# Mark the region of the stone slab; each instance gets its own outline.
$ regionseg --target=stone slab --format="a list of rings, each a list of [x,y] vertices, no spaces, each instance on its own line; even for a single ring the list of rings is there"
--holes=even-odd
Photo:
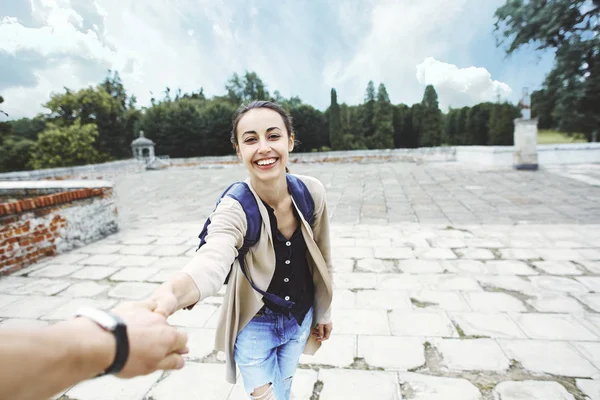
[[[560,376],[579,377],[596,377],[599,372],[590,362],[571,346],[567,342],[535,340],[520,340],[498,339],[498,342],[509,358],[517,360],[530,372],[551,374]]]
[[[43,327],[50,325],[50,321],[46,321],[35,319],[11,318],[3,320],[0,323],[0,329],[4,328],[9,329],[35,329]]]
[[[373,259],[368,258],[364,259],[360,259],[356,261],[355,271],[360,272],[382,273],[391,272],[395,272],[395,268],[393,262],[390,260]]]
[[[64,298],[44,296],[28,296],[16,303],[11,303],[0,308],[0,317],[27,318],[36,319],[49,312],[68,302],[69,298]]]
[[[189,349],[189,353],[184,356],[185,359],[191,361],[199,361],[213,352],[215,339],[215,329],[191,328],[181,328],[179,329],[188,334],[188,342],[187,346]]]
[[[379,367],[387,369],[406,371],[421,366],[425,364],[424,347],[425,339],[421,338],[386,336],[361,336],[358,336],[358,357],[363,358],[368,365],[372,367]]]
[[[464,313],[449,313],[449,317],[453,320],[455,324],[461,328],[465,335],[470,336],[481,336],[495,338],[527,338],[525,334],[511,318],[505,313],[484,313],[466,312]]]
[[[398,374],[398,378],[405,398],[413,400],[482,400],[480,391],[470,382],[466,379],[458,378],[454,378],[438,377],[415,373],[407,372]]]
[[[110,265],[121,267],[146,267],[156,262],[159,258],[155,256],[141,255],[123,255],[118,259]]]
[[[569,261],[542,261],[540,262],[533,262],[534,266],[548,274],[553,275],[581,275],[582,271],[573,263]]]
[[[410,310],[412,307],[408,294],[408,292],[400,290],[360,290],[356,292],[356,308],[369,309],[381,309],[385,310],[400,309]],[[334,302],[336,301],[334,292]]]
[[[159,284],[144,283],[138,282],[125,282],[123,283],[119,283],[108,292],[108,296],[121,299],[134,300],[140,300],[144,299],[148,297],[152,294],[154,290],[159,287]]]
[[[410,292],[409,295],[412,303],[413,309],[419,309],[424,308],[428,310],[455,311],[471,311],[469,306],[463,297],[460,292],[444,291],[436,291],[424,290],[417,292]]]
[[[163,371],[158,371],[148,375],[141,376],[126,380],[111,376],[106,376],[85,381],[76,385],[66,392],[69,399],[78,400],[106,400],[143,399],[146,394],[162,375]]]
[[[395,336],[439,337],[459,337],[451,321],[448,317],[446,313],[437,311],[414,311],[410,312],[394,310],[389,315],[391,334]]]
[[[600,381],[591,380],[585,379],[576,379],[576,386],[591,400],[600,400]]]
[[[541,292],[560,293],[571,293],[569,294],[585,293],[589,291],[588,288],[578,281],[567,277],[543,276],[535,276],[530,278],[531,281],[537,290]]]
[[[123,255],[108,254],[106,255],[93,255],[78,261],[79,264],[86,265],[91,265],[110,266],[115,264]]]
[[[68,288],[73,283],[69,281],[61,279],[37,278],[29,278],[26,284],[17,286],[13,289],[6,292],[8,293],[18,295],[40,295],[51,296],[61,292]]]
[[[111,285],[105,283],[101,283],[94,281],[82,281],[84,282],[79,282],[72,285],[67,289],[59,294],[60,296],[71,297],[94,297],[103,294],[111,289]]]
[[[591,291],[598,292],[600,292],[600,276],[587,276],[583,277],[576,277],[577,281],[581,283]]]
[[[441,248],[417,248],[414,252],[418,259],[429,260],[447,260],[454,259],[458,258],[456,254],[451,249]]]
[[[156,275],[160,271],[156,268],[144,267],[125,267],[110,277],[110,280],[115,281],[146,281],[152,276]]]
[[[0,294],[0,308],[4,307],[12,303],[17,303],[15,302],[20,301],[27,298],[26,296],[19,296],[3,294]]]
[[[73,299],[51,311],[41,316],[41,319],[48,320],[63,320],[71,318],[74,316],[76,311],[81,307],[90,307],[108,310],[117,304],[117,300],[103,299],[99,299],[79,298],[77,299]]]
[[[118,271],[120,269],[117,267],[110,267],[92,266],[88,266],[80,269],[70,276],[71,278],[91,280],[101,280],[106,278]]]
[[[369,273],[334,273],[332,279],[333,277],[333,285],[335,289],[371,289],[375,288],[377,280],[377,275]]]
[[[414,259],[415,257],[413,250],[409,247],[374,247],[374,254],[375,258],[380,259]]]
[[[84,267],[81,265],[55,264],[47,264],[46,266],[33,272],[28,275],[31,277],[47,277],[45,278],[61,277],[69,275]]]
[[[571,342],[571,345],[575,348],[591,362],[595,367],[600,369],[600,342]]]
[[[362,400],[366,398],[376,399],[397,400],[402,399],[396,373],[392,372],[349,370],[322,369],[319,373],[319,380],[323,382],[323,387],[319,399],[322,400]]]
[[[456,253],[460,256],[461,259],[480,260],[491,260],[495,259],[495,255],[491,251],[487,249],[475,248],[464,248],[460,249],[455,249]]]
[[[398,262],[398,267],[402,272],[410,274],[423,274],[440,273],[444,272],[444,269],[439,261],[433,260],[402,260]]]
[[[578,314],[586,312],[580,302],[571,297],[561,294],[547,293],[543,293],[532,299],[528,299],[526,302],[540,312],[563,313],[573,313]]]
[[[527,381],[505,381],[500,383],[494,388],[493,393],[494,399],[509,400],[575,400],[575,397],[566,390],[560,383],[552,381],[537,381],[529,380]]]
[[[458,371],[506,371],[509,367],[510,363],[500,347],[493,339],[471,339],[467,340],[461,339],[434,339],[432,343],[442,357],[441,364],[451,370]]]
[[[150,391],[147,395],[155,400],[195,400],[199,399],[214,400],[225,400],[234,386],[224,380],[225,364],[203,364],[188,362],[183,369],[171,372],[157,384]]]
[[[342,334],[377,335],[390,335],[390,328],[388,322],[388,313],[384,310],[354,309],[355,310],[341,309],[337,309],[335,318],[336,332]]]
[[[568,314],[551,314],[529,313],[513,314],[512,317],[522,330],[532,339],[565,340],[598,340],[598,336],[593,333]]]
[[[357,335],[338,334],[334,333],[328,341],[324,342],[319,350],[313,355],[301,355],[300,360],[300,364],[307,365],[324,365],[342,368],[349,367],[357,356],[356,348],[357,348]],[[337,332],[337,325],[333,327]]]
[[[521,261],[517,260],[492,260],[484,263],[485,267],[488,271],[488,273],[496,275],[536,275],[539,274],[525,263]]]
[[[473,311],[505,312],[511,311],[514,312],[523,312],[527,310],[526,306],[524,305],[522,301],[506,293],[494,292],[465,292],[463,295]]]

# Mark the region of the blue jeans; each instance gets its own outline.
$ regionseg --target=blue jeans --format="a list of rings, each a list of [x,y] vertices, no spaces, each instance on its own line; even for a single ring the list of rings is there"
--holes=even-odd
[[[304,348],[311,330],[313,315],[313,307],[307,313],[301,326],[292,316],[287,317],[282,314],[274,312],[267,308],[262,315],[257,315],[239,332],[235,343],[234,358],[242,376],[245,389],[249,396],[255,389],[271,382],[273,392],[277,400],[289,400],[290,396],[292,380],[297,368],[299,360]]]

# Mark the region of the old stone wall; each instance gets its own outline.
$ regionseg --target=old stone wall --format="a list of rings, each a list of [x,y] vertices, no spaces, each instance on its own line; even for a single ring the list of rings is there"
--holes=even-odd
[[[17,195],[12,191],[0,188],[0,196],[11,197],[11,201],[0,203],[0,276],[22,268],[46,256],[53,255],[79,247],[97,240],[117,231],[117,211],[111,185],[105,183],[104,187],[85,188],[61,190],[59,182],[56,186],[56,193],[47,194],[50,188],[41,189],[39,194],[35,195],[33,188],[27,189],[28,195],[24,197]]]

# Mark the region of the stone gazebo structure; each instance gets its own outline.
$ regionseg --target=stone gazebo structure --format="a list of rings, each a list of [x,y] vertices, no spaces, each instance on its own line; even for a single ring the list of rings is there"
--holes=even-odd
[[[151,162],[155,158],[155,154],[154,149],[155,143],[151,140],[145,137],[144,136],[144,132],[140,131],[138,138],[134,140],[131,144],[132,149],[134,158],[138,160],[145,161],[146,163]]]

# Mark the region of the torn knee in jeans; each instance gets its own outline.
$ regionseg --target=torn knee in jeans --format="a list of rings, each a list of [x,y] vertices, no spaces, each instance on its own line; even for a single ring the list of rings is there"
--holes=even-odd
[[[274,395],[273,388],[271,383],[262,386],[254,390],[251,395],[251,398],[255,400],[276,400]]]

